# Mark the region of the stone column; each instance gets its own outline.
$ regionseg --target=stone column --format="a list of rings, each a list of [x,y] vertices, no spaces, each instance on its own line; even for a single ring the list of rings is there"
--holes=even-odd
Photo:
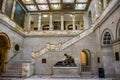
[[[62,13],[61,18],[61,30],[64,30],[64,15]]]
[[[94,0],[95,4],[95,11],[96,15],[95,13],[95,19],[99,18],[102,13],[102,7],[103,3],[102,5],[101,0]]]
[[[1,9],[2,13],[5,13],[6,4],[6,0],[3,0],[2,7]]]
[[[103,0],[104,10],[106,8],[108,4],[107,1],[108,0]]]
[[[16,0],[14,0],[13,5],[11,16],[12,21],[14,18],[14,14],[15,10]]]
[[[41,29],[41,18],[42,18],[41,14],[39,14],[38,21],[38,31],[42,30]]]
[[[50,14],[49,25],[49,27],[50,25],[49,30],[53,30],[52,19],[52,14]]]
[[[28,31],[32,30],[31,29],[31,15],[29,14],[27,15],[28,19]]]
[[[72,18],[73,26],[73,30],[76,30],[75,23],[75,15],[73,15]]]

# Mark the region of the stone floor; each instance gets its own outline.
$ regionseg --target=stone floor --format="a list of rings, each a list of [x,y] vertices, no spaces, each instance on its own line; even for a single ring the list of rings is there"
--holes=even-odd
[[[52,78],[51,75],[34,75],[34,76],[27,78],[4,78],[0,77],[0,80],[120,80],[120,79],[110,78],[98,78],[98,76],[92,75],[80,75],[80,77],[78,78],[63,78],[65,77],[59,78]]]

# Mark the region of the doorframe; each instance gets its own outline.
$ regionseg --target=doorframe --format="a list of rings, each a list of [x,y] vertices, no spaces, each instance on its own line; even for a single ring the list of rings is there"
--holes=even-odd
[[[3,37],[4,41],[5,39],[5,47],[2,49],[5,49],[4,55],[5,53],[4,57],[5,55],[5,61],[4,61],[5,63],[8,59],[8,55],[10,48],[11,44],[10,46],[10,39],[6,33],[2,32],[0,32],[0,36]],[[6,72],[7,64],[4,63],[3,68],[4,69],[2,73],[1,74],[5,73]]]

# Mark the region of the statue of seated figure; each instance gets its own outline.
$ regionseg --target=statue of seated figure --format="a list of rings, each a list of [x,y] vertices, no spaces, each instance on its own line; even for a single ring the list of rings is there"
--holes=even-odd
[[[72,56],[65,54],[63,55],[66,56],[66,59],[62,61],[57,62],[55,65],[56,66],[76,66],[74,59]]]

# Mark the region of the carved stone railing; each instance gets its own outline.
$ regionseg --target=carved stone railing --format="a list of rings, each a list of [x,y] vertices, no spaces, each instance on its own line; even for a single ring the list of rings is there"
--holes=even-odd
[[[61,51],[61,44],[50,44],[48,43],[45,47],[35,52],[33,52],[31,57],[32,59],[32,64],[36,63],[35,62],[35,59],[47,52],[50,51]]]

